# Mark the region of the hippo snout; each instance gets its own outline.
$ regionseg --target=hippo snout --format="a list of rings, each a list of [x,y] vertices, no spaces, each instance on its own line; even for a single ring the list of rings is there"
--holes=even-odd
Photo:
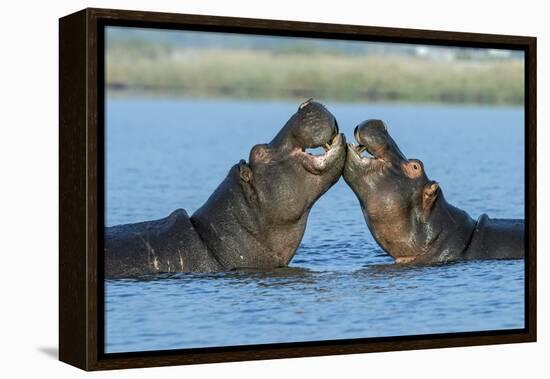
[[[387,126],[382,120],[374,119],[370,119],[359,124],[354,131],[354,135],[356,140],[360,146],[360,150],[365,150],[375,158],[377,158],[396,164],[406,161],[405,157],[398,147],[396,143],[388,133]]]
[[[309,99],[301,104],[298,109],[289,126],[292,135],[297,145],[303,148],[311,148],[323,146],[329,144],[339,133],[339,128],[335,117],[321,104]]]
[[[382,120],[375,119],[371,119],[360,123],[362,124],[357,125],[354,131],[354,136],[358,143],[364,146],[375,145],[381,145],[387,142],[388,139],[390,138],[387,133],[387,128],[385,124]]]

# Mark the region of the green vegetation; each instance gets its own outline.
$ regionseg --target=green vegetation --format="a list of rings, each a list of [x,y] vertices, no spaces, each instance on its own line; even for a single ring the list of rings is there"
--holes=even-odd
[[[156,45],[135,41],[115,43],[108,46],[106,57],[106,86],[111,91],[167,93],[190,96],[252,98],[299,98],[313,97],[341,101],[391,101],[500,104],[523,104],[523,61],[510,59],[462,60],[441,60],[407,55],[351,55],[334,52],[291,49],[284,51],[272,51],[247,49],[197,48],[186,49],[167,45]]]

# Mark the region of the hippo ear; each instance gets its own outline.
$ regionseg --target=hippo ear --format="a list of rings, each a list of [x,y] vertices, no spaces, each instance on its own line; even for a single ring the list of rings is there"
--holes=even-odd
[[[424,186],[422,196],[422,202],[423,212],[425,216],[429,215],[436,200],[438,196],[439,192],[439,185],[436,181],[431,181]]]
[[[255,188],[253,184],[253,173],[249,165],[242,159],[239,163],[239,171],[241,187],[246,198],[249,203],[255,203],[257,199]]]
[[[239,172],[241,180],[249,184],[252,180],[252,171],[248,164],[243,160],[240,160],[239,165]]]

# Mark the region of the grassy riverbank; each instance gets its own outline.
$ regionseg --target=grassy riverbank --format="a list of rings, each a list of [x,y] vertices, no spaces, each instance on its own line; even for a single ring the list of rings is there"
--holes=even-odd
[[[325,52],[297,51],[278,52],[246,49],[198,48],[188,49],[149,45],[140,46],[114,45],[107,49],[106,81],[108,89],[119,93],[132,92],[168,93],[186,96],[251,98],[303,98],[314,97],[339,101],[390,101],[501,104],[521,104],[523,100],[523,62],[519,60],[500,60],[496,59],[478,60],[438,60],[414,56],[394,55],[354,55]]]

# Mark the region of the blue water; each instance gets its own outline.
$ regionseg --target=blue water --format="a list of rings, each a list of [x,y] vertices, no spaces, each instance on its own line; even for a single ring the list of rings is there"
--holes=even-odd
[[[265,272],[240,272],[205,274],[176,274],[138,280],[108,280],[105,287],[105,352],[120,352],[407,335],[522,328],[524,324],[524,261],[475,261],[424,267],[396,267],[375,243],[366,226],[356,197],[341,179],[313,206],[302,243],[289,268]],[[269,141],[297,108],[296,102],[246,102],[170,99],[109,98],[106,115],[106,222],[108,226],[164,217],[177,208],[185,208],[190,215],[203,203],[239,159],[247,159],[250,148],[255,144]],[[325,102],[337,118],[342,132],[351,137],[356,124],[367,118],[386,119],[390,132],[406,156],[423,160],[428,177],[439,182],[449,202],[467,211],[475,218],[484,211],[492,217],[524,218],[524,161],[523,112],[522,108],[465,106],[344,104]]]

